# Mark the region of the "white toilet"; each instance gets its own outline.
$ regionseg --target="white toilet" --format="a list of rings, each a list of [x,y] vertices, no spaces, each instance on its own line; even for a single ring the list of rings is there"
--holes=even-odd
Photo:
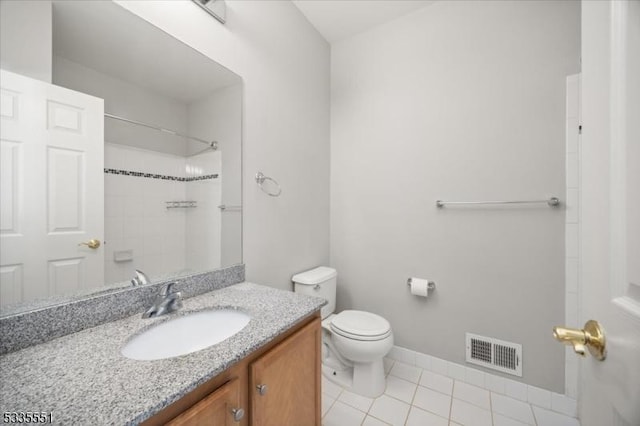
[[[330,380],[355,393],[368,397],[377,397],[383,393],[386,385],[383,364],[383,358],[393,346],[393,334],[389,322],[381,316],[364,311],[348,310],[335,314],[336,288],[336,270],[328,267],[319,267],[312,270],[300,273],[292,277],[295,292],[325,298],[329,303],[321,309],[323,336],[322,373]]]

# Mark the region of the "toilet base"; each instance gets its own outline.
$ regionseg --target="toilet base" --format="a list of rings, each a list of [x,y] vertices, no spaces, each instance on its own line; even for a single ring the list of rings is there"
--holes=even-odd
[[[371,398],[375,398],[383,394],[386,387],[386,382],[382,359],[371,363],[363,364],[356,364],[352,367],[336,368],[333,366],[323,363],[322,368],[322,372],[325,377],[332,382],[354,393]]]

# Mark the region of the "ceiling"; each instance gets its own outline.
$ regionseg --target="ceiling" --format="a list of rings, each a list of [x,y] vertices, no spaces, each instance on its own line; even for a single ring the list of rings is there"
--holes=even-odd
[[[435,0],[293,0],[294,3],[311,23],[329,43],[333,43],[392,20],[434,3]]]
[[[217,89],[240,83],[240,78],[232,72],[116,4],[112,2],[84,1],[64,1],[56,0],[53,4],[53,54],[119,79],[187,104],[199,99]]]

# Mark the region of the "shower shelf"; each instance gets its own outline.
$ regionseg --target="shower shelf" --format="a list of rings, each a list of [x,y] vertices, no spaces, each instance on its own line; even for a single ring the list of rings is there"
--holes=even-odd
[[[197,201],[165,201],[167,210],[168,209],[185,208],[196,208],[197,206]]]

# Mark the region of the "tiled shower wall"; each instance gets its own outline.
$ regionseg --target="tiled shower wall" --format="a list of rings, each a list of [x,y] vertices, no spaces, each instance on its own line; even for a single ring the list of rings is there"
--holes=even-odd
[[[579,293],[580,287],[579,266],[580,182],[579,144],[580,138],[580,74],[576,74],[567,77],[566,90],[566,201],[565,238],[565,322],[568,327],[583,328],[579,322]],[[579,359],[571,347],[567,347],[565,362],[565,395],[577,399]]]
[[[105,278],[107,283],[126,281],[132,278],[135,269],[140,269],[151,277],[157,277],[196,270],[219,268],[220,258],[219,237],[214,240],[209,240],[219,234],[220,222],[218,205],[220,200],[219,172],[220,168],[219,153],[205,153],[200,156],[188,158],[114,144],[105,144]],[[167,201],[197,201],[196,208],[167,208]],[[206,179],[185,181],[184,178],[194,178],[208,175]],[[198,230],[198,241],[193,240]],[[138,176],[142,173],[154,176]],[[188,244],[194,245],[187,251]],[[192,237],[189,244],[189,233]]]
[[[218,206],[222,203],[221,199],[222,189],[221,160],[221,152],[208,151],[202,154],[186,158],[186,167],[187,177],[209,176],[217,174],[217,178],[190,181],[186,183],[186,197],[190,200],[197,200],[198,207],[189,211],[186,223],[186,268],[196,271],[208,270],[221,266],[221,253],[222,249],[221,238],[221,211]]]

